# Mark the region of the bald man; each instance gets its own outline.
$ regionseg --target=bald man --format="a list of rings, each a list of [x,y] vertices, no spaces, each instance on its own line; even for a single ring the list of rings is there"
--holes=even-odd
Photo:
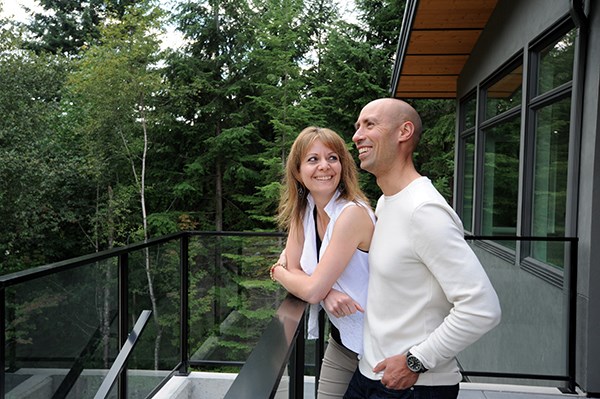
[[[461,379],[455,356],[499,323],[501,314],[498,298],[478,259],[465,241],[462,223],[457,215],[427,177],[421,176],[414,166],[413,156],[422,132],[421,118],[413,107],[401,100],[384,98],[370,102],[363,108],[355,125],[356,130],[353,139],[359,154],[360,167],[374,175],[383,194],[378,201],[376,209],[377,221],[369,252],[369,284],[364,329],[364,354],[345,394],[344,399],[385,398],[457,398]]]

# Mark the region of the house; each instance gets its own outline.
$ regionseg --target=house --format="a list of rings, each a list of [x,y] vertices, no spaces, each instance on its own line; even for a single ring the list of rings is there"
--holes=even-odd
[[[600,3],[594,0],[407,0],[392,80],[391,95],[399,99],[436,98],[457,99],[455,154],[454,207],[461,217],[467,235],[497,237],[474,243],[480,256],[497,269],[491,271],[503,305],[503,329],[485,341],[490,359],[483,367],[501,373],[543,374],[550,376],[573,370],[575,384],[590,397],[600,397],[600,169],[600,101]],[[567,320],[570,279],[573,285],[573,314]],[[511,346],[501,346],[511,332],[518,335]],[[567,335],[572,345],[542,347],[550,342],[567,342]],[[502,240],[502,237],[535,237],[531,239]]]

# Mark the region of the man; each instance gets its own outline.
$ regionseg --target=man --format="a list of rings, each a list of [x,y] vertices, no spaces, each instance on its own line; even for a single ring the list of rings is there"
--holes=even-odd
[[[364,336],[364,352],[344,398],[457,398],[461,377],[455,358],[457,354],[499,323],[501,312],[497,296],[479,261],[464,239],[462,223],[456,214],[427,178],[420,175],[413,164],[413,153],[419,141],[422,129],[420,116],[409,104],[397,99],[385,98],[372,101],[363,108],[357,121],[353,140],[359,152],[360,167],[374,175],[383,193],[376,207],[377,221],[369,253],[370,270]]]

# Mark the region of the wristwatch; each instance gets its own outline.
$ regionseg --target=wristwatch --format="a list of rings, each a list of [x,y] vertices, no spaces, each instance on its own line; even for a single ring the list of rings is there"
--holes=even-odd
[[[407,366],[412,372],[419,373],[423,373],[429,370],[425,368],[422,363],[418,358],[413,355],[409,352],[407,352],[406,357]]]

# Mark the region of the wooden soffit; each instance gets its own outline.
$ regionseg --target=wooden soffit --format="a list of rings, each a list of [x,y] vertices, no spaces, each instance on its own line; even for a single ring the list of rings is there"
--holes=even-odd
[[[395,98],[456,98],[457,79],[490,16],[498,0],[407,0],[393,73],[391,92]]]

